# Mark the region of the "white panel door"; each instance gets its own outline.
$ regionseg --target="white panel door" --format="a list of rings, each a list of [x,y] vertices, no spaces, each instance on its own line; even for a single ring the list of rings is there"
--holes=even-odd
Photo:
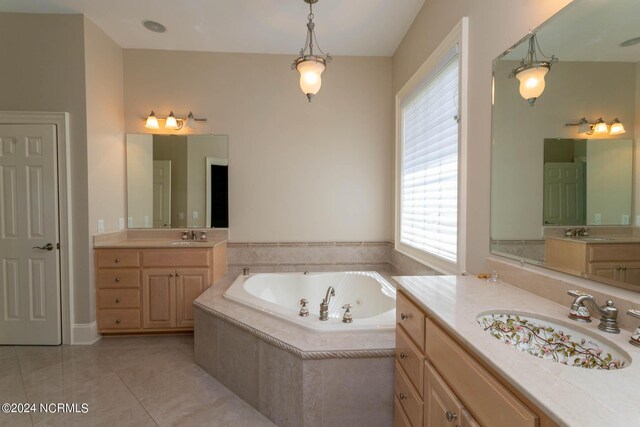
[[[161,160],[153,160],[153,227],[171,227],[171,161]],[[145,222],[145,227],[149,226]]]
[[[544,225],[584,225],[586,220],[585,215],[586,208],[585,195],[585,179],[584,164],[580,162],[546,162],[544,166]]]
[[[61,320],[58,237],[58,201],[56,127],[52,125],[0,125],[0,296],[0,344],[15,344],[56,345],[61,344]]]

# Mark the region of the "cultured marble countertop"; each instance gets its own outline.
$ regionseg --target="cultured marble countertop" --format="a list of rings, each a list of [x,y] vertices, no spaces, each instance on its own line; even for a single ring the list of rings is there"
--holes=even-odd
[[[631,332],[623,330],[620,334],[610,334],[598,331],[598,319],[588,324],[573,322],[567,318],[571,297],[567,296],[567,306],[560,305],[504,283],[493,285],[471,276],[404,276],[394,278],[402,290],[409,295],[433,318],[461,342],[474,352],[476,356],[494,369],[556,422],[568,426],[625,426],[640,425],[640,348],[634,347],[628,342]],[[490,311],[503,311],[529,314],[571,327],[611,342],[632,359],[631,365],[619,370],[592,370],[564,365],[530,355],[498,341],[482,329],[476,320],[478,314]]]
[[[614,235],[612,236],[593,236],[579,237],[557,236],[545,236],[545,239],[553,239],[567,241],[576,243],[587,244],[610,244],[633,243],[640,243],[640,237],[636,236]]]
[[[214,247],[226,242],[226,239],[220,238],[210,238],[205,241],[200,241],[184,240],[173,238],[154,238],[152,239],[128,239],[104,242],[98,242],[94,243],[94,248],[127,248],[131,249],[136,248],[183,248]]]

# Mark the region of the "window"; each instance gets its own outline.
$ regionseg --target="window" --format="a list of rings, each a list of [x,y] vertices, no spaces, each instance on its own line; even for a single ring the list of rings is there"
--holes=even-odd
[[[397,102],[398,150],[398,197],[396,244],[398,250],[442,272],[457,273],[461,270],[459,259],[460,230],[459,225],[460,178],[461,116],[461,59],[459,39],[452,43],[446,40],[399,93]]]

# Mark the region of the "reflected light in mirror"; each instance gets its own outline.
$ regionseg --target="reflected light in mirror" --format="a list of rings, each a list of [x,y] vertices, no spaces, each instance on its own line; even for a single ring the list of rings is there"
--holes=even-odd
[[[159,129],[159,126],[157,118],[155,115],[154,111],[151,111],[150,115],[146,118],[145,128],[150,129]]]
[[[549,72],[549,68],[542,66],[523,70],[517,73],[516,77],[520,82],[519,90],[522,97],[528,100],[538,98],[543,92],[545,88],[545,75]]]

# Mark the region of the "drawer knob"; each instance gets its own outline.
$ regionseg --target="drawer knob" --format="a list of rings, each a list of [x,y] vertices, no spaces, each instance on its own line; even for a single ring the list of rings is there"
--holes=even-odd
[[[401,313],[400,316],[401,320],[405,320],[409,318],[409,315],[405,314],[406,313]]]
[[[115,303],[120,303],[120,298],[116,298],[115,301]]]
[[[403,393],[399,393],[399,399],[401,400],[405,400],[409,397],[407,395]]]
[[[121,320],[120,319],[116,319],[115,323],[118,324],[122,323],[121,322]]]
[[[175,274],[171,273],[170,272],[169,277],[174,277],[174,275]]]
[[[180,273],[176,273],[176,277],[180,277],[182,275]]]
[[[120,259],[119,258],[115,258],[114,262],[115,260],[115,263],[119,263],[120,261]]]
[[[122,280],[118,277],[116,277],[115,280],[115,282],[119,282]]]
[[[447,421],[451,422],[452,421],[456,419],[457,419],[457,414],[453,413],[449,411],[447,411],[446,414]]]
[[[404,359],[408,358],[408,354],[403,352],[400,353],[400,358],[403,359]]]

